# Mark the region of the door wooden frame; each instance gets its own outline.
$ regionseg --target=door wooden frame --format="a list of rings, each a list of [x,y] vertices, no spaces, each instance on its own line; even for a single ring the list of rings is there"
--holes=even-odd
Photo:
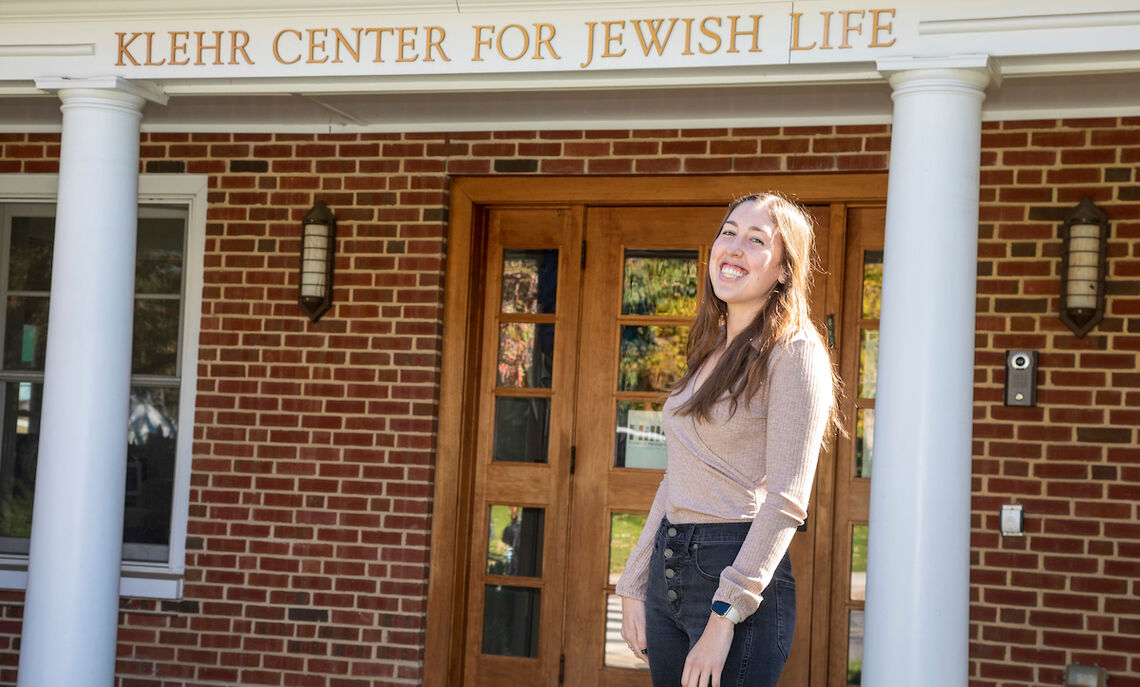
[[[447,250],[440,395],[425,646],[424,687],[444,687],[462,684],[467,579],[465,565],[472,530],[470,501],[473,473],[474,392],[481,333],[485,230],[480,208],[491,205],[657,205],[690,204],[726,205],[731,198],[776,187],[800,203],[883,203],[886,199],[887,173],[861,174],[696,175],[688,176],[500,176],[453,178],[450,187],[450,208]],[[831,521],[820,517],[818,542],[831,542]],[[813,622],[813,645],[817,631],[826,633],[826,623]],[[831,553],[817,550],[817,560],[827,560]],[[820,502],[832,495],[821,491],[816,498]],[[839,312],[839,301],[828,311]],[[820,489],[832,482],[821,479]]]

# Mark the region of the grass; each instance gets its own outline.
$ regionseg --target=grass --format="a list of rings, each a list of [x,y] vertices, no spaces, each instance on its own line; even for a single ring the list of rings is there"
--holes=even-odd
[[[867,568],[867,555],[868,527],[865,525],[857,525],[853,527],[852,540],[852,572],[866,572]]]
[[[610,551],[609,573],[612,580],[616,580],[623,570],[630,553],[636,544],[641,532],[644,527],[647,515],[642,514],[615,513],[611,514]]]

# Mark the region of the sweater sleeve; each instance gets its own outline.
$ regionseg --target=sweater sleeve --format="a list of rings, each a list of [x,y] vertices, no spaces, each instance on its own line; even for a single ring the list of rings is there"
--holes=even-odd
[[[803,523],[824,433],[832,402],[831,364],[827,353],[817,338],[793,340],[772,362],[768,380],[768,412],[764,450],[766,460],[765,495],[742,546],[733,564],[723,570],[719,587],[713,599],[731,604],[745,618],[755,612],[763,598],[762,594],[787,550],[797,527]]]
[[[654,544],[655,535],[664,517],[668,475],[667,472],[658,487],[643,529],[636,545],[630,554],[622,574],[616,586],[616,594],[634,599],[645,600],[647,594],[648,570]]]

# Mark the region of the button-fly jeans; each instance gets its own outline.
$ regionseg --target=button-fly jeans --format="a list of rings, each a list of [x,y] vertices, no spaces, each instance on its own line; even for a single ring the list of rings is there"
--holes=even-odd
[[[648,656],[653,687],[677,687],[680,683],[687,654],[699,639],[710,617],[712,598],[719,586],[721,571],[732,564],[746,536],[750,523],[672,524],[664,519],[656,535],[649,573],[646,606],[646,628]],[[775,687],[791,647],[795,621],[795,585],[789,557],[786,553],[765,590],[758,610],[736,626],[731,646],[720,680],[722,687]]]

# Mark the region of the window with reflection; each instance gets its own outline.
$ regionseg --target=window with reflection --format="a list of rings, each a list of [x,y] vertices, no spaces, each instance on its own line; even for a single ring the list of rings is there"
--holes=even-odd
[[[622,325],[621,330],[618,391],[649,391],[664,392],[678,379],[683,376],[687,363],[685,348],[689,330],[689,326],[634,326]]]
[[[848,687],[858,687],[861,683],[861,676],[863,652],[864,630],[864,610],[859,610],[849,610],[848,637],[847,683]]]
[[[187,230],[187,209],[140,205],[137,233],[132,374],[124,447],[127,457],[123,542],[123,560],[166,562],[169,556],[181,382],[180,360],[184,293],[184,265]],[[26,554],[30,535],[40,423],[51,282],[55,207],[49,204],[0,204],[0,258],[3,262],[0,301],[6,309],[2,318],[3,363],[0,375],[3,426],[0,430],[0,553]]]
[[[615,454],[614,467],[665,469],[667,464],[665,439],[662,415],[663,402],[618,400],[616,405]]]
[[[541,590],[519,586],[485,585],[482,653],[487,654],[533,658],[538,656],[540,610],[541,606]]]
[[[874,435],[874,407],[877,383],[878,346],[879,342],[878,321],[881,309],[882,277],[883,273],[883,250],[866,250],[863,254],[863,263],[859,328],[857,393],[855,415],[854,455],[853,476],[857,478],[870,478],[873,455]]]
[[[855,477],[864,478],[870,478],[874,443],[874,408],[863,408],[856,411],[856,428]]]
[[[864,251],[861,309],[861,318],[866,319],[879,319],[880,315],[882,287],[883,265],[883,250]]]
[[[497,372],[497,385],[502,387],[525,388],[550,388],[553,374],[552,368],[555,324],[541,323],[500,323]]]
[[[627,250],[625,254],[622,295],[622,315],[695,316],[698,290],[698,251],[658,250]]]
[[[611,513],[608,584],[615,586],[625,568],[630,554],[636,544],[647,518],[646,514],[630,513]]]
[[[544,509],[507,505],[491,505],[488,510],[488,532],[487,573],[492,574],[529,577],[541,577],[544,536]]]
[[[558,249],[536,250],[520,250],[504,249],[503,256],[501,298],[501,313],[555,313],[558,270]]]
[[[856,525],[852,527],[851,547],[850,578],[850,599],[856,601],[865,601],[867,566],[868,525]]]
[[[495,408],[492,447],[492,461],[547,463],[550,410],[551,399],[542,397],[522,397],[500,396],[495,399]]]

